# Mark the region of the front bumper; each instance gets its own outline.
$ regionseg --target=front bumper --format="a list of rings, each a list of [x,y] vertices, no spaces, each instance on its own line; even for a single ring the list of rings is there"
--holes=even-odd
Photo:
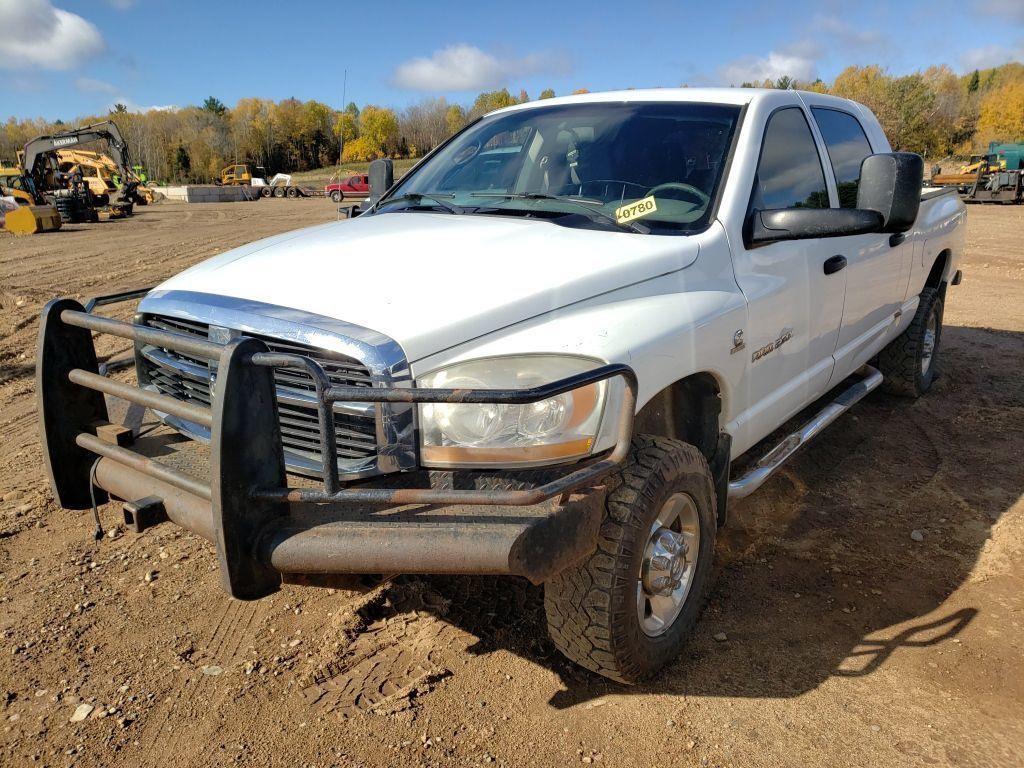
[[[636,399],[636,376],[627,365],[608,365],[531,390],[466,390],[332,386],[322,368],[306,355],[271,353],[260,339],[241,337],[223,344],[88,314],[77,301],[52,300],[42,313],[37,364],[37,391],[44,456],[55,497],[65,509],[90,508],[92,471],[100,504],[112,496],[153,510],[215,543],[225,589],[234,597],[251,600],[274,592],[282,581],[348,573],[472,573],[521,575],[538,584],[594,550],[603,502],[602,479],[622,462],[629,450]],[[516,490],[430,487],[426,473],[409,473],[346,485],[340,482],[331,416],[334,402],[407,403],[453,402],[527,404],[613,377],[625,380],[615,446],[610,454],[565,469],[535,487]],[[100,376],[91,332],[108,333],[141,344],[155,344],[217,362],[218,374],[211,408],[202,407]],[[301,368],[314,379],[323,452],[322,486],[289,487],[283,455],[273,373],[276,368]],[[105,394],[207,427],[211,435],[210,446],[155,435],[137,440],[109,425]]]

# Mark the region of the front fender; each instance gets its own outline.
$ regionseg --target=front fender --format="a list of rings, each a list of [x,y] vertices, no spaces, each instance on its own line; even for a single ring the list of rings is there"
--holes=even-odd
[[[481,357],[540,353],[581,355],[630,365],[637,373],[639,384],[637,406],[639,410],[662,389],[687,376],[704,371],[715,377],[720,386],[723,402],[722,423],[727,423],[736,407],[733,385],[743,376],[745,355],[732,353],[735,332],[745,326],[746,302],[735,283],[727,249],[709,254],[702,243],[700,258],[690,267],[586,300],[498,331],[412,363],[414,377],[460,361]]]

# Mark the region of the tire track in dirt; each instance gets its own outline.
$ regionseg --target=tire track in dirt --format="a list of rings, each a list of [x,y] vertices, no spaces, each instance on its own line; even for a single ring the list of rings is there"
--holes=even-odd
[[[317,710],[347,717],[358,712],[384,714],[406,709],[452,673],[447,655],[469,646],[469,638],[441,619],[449,607],[446,599],[421,580],[404,579],[397,583],[382,585],[363,596],[339,619],[340,647],[332,654],[315,662],[313,667],[296,677],[301,700]]]
[[[347,718],[358,713],[390,714],[414,707],[441,682],[465,668],[466,655],[483,655],[497,647],[508,648],[528,657],[547,658],[552,650],[544,632],[541,591],[517,579],[457,577],[414,578],[405,576],[364,596],[342,621],[340,629],[347,641],[333,654],[314,663],[312,668],[296,676],[300,698],[313,709]]]
[[[257,615],[263,613],[260,603],[239,601],[225,597],[226,607],[217,612],[221,615],[210,637],[205,646],[212,659],[219,665],[225,668],[238,659],[240,650],[246,641],[254,638],[252,627]]]

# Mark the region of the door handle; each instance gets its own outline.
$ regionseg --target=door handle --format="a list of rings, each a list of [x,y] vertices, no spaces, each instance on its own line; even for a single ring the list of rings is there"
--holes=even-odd
[[[826,260],[823,264],[823,270],[825,275],[829,275],[840,271],[846,267],[848,262],[845,256],[837,255]]]

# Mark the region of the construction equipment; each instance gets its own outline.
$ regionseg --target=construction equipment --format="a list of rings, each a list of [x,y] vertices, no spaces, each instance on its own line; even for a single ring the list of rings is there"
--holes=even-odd
[[[0,196],[14,198],[18,205],[16,210],[6,212],[4,219],[4,230],[18,235],[60,230],[61,220],[58,210],[51,204],[37,204],[37,200],[31,189],[31,183],[22,173],[20,168],[0,166]]]
[[[16,210],[7,212],[4,218],[4,230],[16,235],[36,234],[60,229],[62,224],[61,218],[57,208],[51,205],[20,205]]]
[[[964,202],[988,202],[1018,204],[1024,202],[1024,143],[1007,143],[991,142],[987,153],[973,155],[957,174],[934,174],[929,182],[934,186],[956,187]]]
[[[22,158],[22,167],[37,191],[57,207],[65,221],[94,221],[98,219],[95,208],[106,206],[116,215],[131,215],[138,182],[131,179],[132,173],[129,149],[115,123],[105,121],[63,132],[36,137],[25,145]],[[97,141],[107,141],[109,154],[124,182],[105,198],[93,195],[80,169],[69,174],[61,170],[57,151]]]
[[[221,185],[252,185],[254,179],[266,179],[266,169],[261,166],[254,166],[255,174],[248,164],[232,164],[222,169],[215,183]]]
[[[301,186],[294,184],[291,174],[278,173],[268,179],[266,170],[263,166],[240,163],[236,163],[223,168],[214,183],[221,185],[248,185],[253,188],[254,194],[265,198],[274,197],[278,198],[321,197],[325,195],[324,191]]]
[[[0,165],[0,196],[11,196],[21,205],[31,205],[35,203],[35,199],[27,189],[23,175],[20,167]]]
[[[60,171],[67,173],[73,173],[78,170],[94,196],[111,198],[126,180],[135,182],[136,186],[132,202],[138,205],[146,205],[154,201],[154,192],[143,184],[144,173],[141,166],[134,166],[129,169],[120,169],[117,164],[109,155],[94,151],[77,149],[69,150],[64,149],[56,151]],[[121,175],[126,171],[127,178]]]

